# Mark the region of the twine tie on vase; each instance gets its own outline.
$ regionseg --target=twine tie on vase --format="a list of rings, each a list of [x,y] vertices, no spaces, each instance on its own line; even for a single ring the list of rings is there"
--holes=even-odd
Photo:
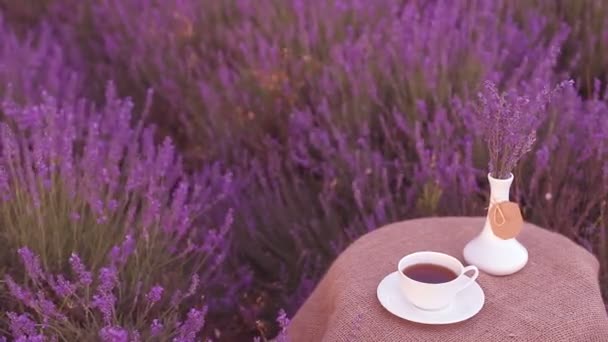
[[[506,218],[502,210],[496,201],[491,196],[490,201],[490,205],[488,209],[489,210],[491,210],[494,206],[493,217],[494,223],[496,227],[500,227],[504,225],[506,222]],[[498,223],[497,218],[497,212],[499,213],[502,219],[502,223]]]

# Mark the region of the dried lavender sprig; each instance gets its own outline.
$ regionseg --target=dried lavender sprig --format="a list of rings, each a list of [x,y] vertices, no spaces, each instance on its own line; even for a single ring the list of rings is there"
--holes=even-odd
[[[478,106],[475,112],[478,126],[488,146],[490,158],[489,165],[490,176],[500,179],[507,179],[517,163],[525,154],[531,150],[536,138],[536,130],[545,118],[546,108],[558,92],[565,88],[573,85],[573,81],[563,81],[551,90],[546,87],[541,88],[532,96],[526,95],[520,95],[514,90],[500,93],[493,81],[485,81],[483,90],[478,94]]]

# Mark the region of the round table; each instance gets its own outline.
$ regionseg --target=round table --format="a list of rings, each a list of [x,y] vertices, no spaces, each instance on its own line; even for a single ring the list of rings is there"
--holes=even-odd
[[[495,277],[481,272],[477,281],[485,292],[485,304],[477,315],[463,322],[446,325],[427,325],[410,322],[392,315],[380,305],[376,293],[377,286],[384,277],[395,270],[399,258],[416,251],[429,250],[447,253],[463,261],[462,250],[465,244],[481,230],[485,218],[461,217],[416,219],[392,224],[371,232],[358,239],[337,258],[311,295],[295,315],[288,329],[290,341],[422,341],[426,342],[473,341],[549,341],[553,342],[566,341],[608,341],[608,319],[598,284],[598,262],[594,256],[565,237],[527,223],[518,239],[529,251],[529,263],[519,272],[509,276]]]

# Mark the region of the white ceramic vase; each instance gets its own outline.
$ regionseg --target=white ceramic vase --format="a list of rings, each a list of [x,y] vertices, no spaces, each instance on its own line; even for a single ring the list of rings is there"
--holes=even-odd
[[[474,265],[484,272],[492,275],[501,276],[512,274],[522,269],[528,261],[528,253],[525,247],[514,238],[508,239],[501,239],[494,234],[490,225],[489,211],[483,229],[480,234],[468,243],[463,250],[464,258],[468,264]],[[509,201],[509,192],[513,179],[512,173],[508,179],[500,179],[494,178],[488,175],[488,179],[490,184],[490,204]]]

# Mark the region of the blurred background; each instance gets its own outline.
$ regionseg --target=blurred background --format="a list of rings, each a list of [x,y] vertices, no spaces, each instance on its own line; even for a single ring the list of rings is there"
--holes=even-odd
[[[125,336],[154,340],[154,326],[169,316],[185,330],[192,303],[162,315],[155,307],[171,304],[170,293],[185,293],[196,277],[205,319],[194,335],[229,341],[273,338],[281,329],[283,312],[291,318],[335,257],[354,239],[389,222],[424,216],[484,216],[489,192],[487,181],[488,155],[472,115],[479,90],[486,79],[496,83],[499,89],[532,97],[569,78],[575,83],[544,111],[536,144],[517,167],[511,196],[521,205],[525,219],[571,238],[597,256],[601,264],[601,284],[608,299],[608,101],[606,94],[608,63],[608,1],[405,0],[60,0],[30,1],[0,0],[0,85],[2,132],[2,227],[1,275],[6,286],[0,287],[0,333],[15,337],[16,315],[51,326],[40,334],[67,340],[86,338],[88,329],[101,339],[115,329]],[[70,274],[70,253],[77,253],[93,276],[98,298],[114,298],[108,315],[86,290],[73,290],[69,296],[52,295],[53,276],[36,277],[36,264],[50,274]],[[156,283],[164,289],[160,300],[142,306],[134,302]],[[96,285],[108,269],[115,273],[114,290]],[[58,313],[49,315],[37,293],[43,293]],[[13,281],[32,292],[19,298]],[[159,270],[149,277],[140,270]],[[27,257],[23,246],[39,257]],[[55,143],[68,136],[72,139],[62,145]],[[69,167],[61,166],[69,155]],[[168,331],[166,337],[183,333]]]

